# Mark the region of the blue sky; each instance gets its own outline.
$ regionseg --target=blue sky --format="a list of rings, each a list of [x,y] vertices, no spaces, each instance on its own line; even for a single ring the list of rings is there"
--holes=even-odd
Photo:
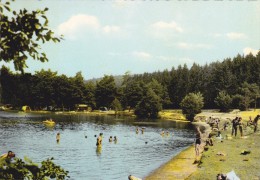
[[[190,0],[186,1],[164,0],[155,1],[149,0],[79,0],[16,0],[12,5],[13,9],[18,9],[25,8],[30,10],[48,8],[49,27],[58,34],[63,34],[65,40],[58,44],[50,43],[43,45],[42,49],[46,52],[49,62],[45,63],[29,59],[27,63],[29,67],[24,71],[33,73],[42,69],[49,69],[68,76],[74,76],[77,72],[81,71],[85,79],[98,78],[107,75],[122,75],[129,70],[131,74],[148,72],[161,71],[186,63],[189,67],[195,62],[201,65],[226,58],[235,56],[239,54],[257,53],[260,48],[260,1],[249,0],[235,1],[194,1]],[[13,64],[8,65],[13,71]]]

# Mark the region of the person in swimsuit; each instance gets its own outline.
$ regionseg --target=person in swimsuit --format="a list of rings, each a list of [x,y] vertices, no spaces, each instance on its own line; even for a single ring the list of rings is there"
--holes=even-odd
[[[58,144],[60,140],[60,133],[58,132],[56,136],[56,140]]]
[[[197,130],[195,142],[195,149],[196,157],[198,157],[200,153],[199,150],[201,142],[201,132],[199,127],[197,127]]]
[[[96,147],[97,146],[101,146],[102,144],[102,137],[103,133],[100,133],[97,139]]]

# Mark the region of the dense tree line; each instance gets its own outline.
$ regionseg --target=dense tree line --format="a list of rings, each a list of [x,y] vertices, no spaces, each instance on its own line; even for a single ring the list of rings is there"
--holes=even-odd
[[[190,69],[185,65],[160,72],[147,73],[136,75],[131,75],[127,72],[123,77],[123,81],[121,85],[116,85],[114,77],[106,75],[100,80],[94,83],[90,81],[85,82],[80,71],[73,77],[68,77],[65,75],[60,75],[50,70],[42,70],[33,74],[24,74],[14,73],[4,66],[1,69],[0,82],[1,80],[1,102],[4,104],[11,104],[16,107],[20,107],[23,105],[29,105],[33,110],[42,109],[50,106],[62,109],[74,109],[75,104],[87,104],[94,109],[105,107],[119,110],[124,109],[136,109],[136,113],[142,116],[155,117],[159,109],[174,108],[181,108],[180,104],[187,94],[192,93],[201,93],[204,100],[204,108],[219,108],[223,111],[227,111],[231,108],[237,108],[244,110],[255,106],[259,107],[260,95],[260,52],[255,57],[251,54],[244,56],[238,55],[232,59],[225,59],[221,62],[215,62],[208,65],[201,66],[194,63]],[[146,109],[151,109],[147,112],[146,113]]]
[[[166,70],[162,72],[146,73],[132,76],[132,80],[137,81],[142,81],[145,83],[149,83],[154,79],[161,83],[164,89],[166,89],[171,102],[171,108],[179,108],[181,100],[189,93],[195,93],[200,92],[204,98],[204,108],[221,108],[223,111],[227,108],[238,108],[243,110],[251,107],[260,106],[260,95],[259,91],[260,83],[260,52],[255,57],[251,54],[244,56],[238,55],[232,59],[230,58],[225,59],[221,62],[216,62],[202,66],[194,63],[190,69],[184,64],[183,66],[178,66],[176,70],[174,66],[170,71]],[[223,93],[230,98],[225,102],[225,97],[223,100]],[[223,103],[228,103],[225,108],[223,109]],[[165,103],[163,107],[169,107]]]

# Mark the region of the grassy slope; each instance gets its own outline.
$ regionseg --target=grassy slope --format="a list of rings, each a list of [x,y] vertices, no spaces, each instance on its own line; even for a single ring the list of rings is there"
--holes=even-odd
[[[244,129],[245,138],[240,138],[240,134],[235,138],[227,140],[228,139],[224,139],[223,142],[215,140],[214,146],[210,147],[209,146],[209,150],[203,153],[201,163],[197,171],[191,175],[188,179],[215,179],[218,173],[223,173],[225,174],[233,170],[234,170],[240,179],[260,179],[260,129],[255,134],[251,128],[248,127]],[[240,112],[235,115],[241,116],[245,122],[247,121],[249,116],[255,117],[259,112],[259,110],[255,111]],[[241,155],[241,151],[250,149],[251,153],[247,155]],[[230,135],[231,127],[225,132],[223,132],[224,138],[226,134]],[[226,155],[224,156],[216,155],[220,152]]]

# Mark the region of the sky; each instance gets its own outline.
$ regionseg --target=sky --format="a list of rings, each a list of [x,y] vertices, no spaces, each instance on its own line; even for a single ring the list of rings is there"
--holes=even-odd
[[[47,55],[49,61],[45,63],[36,60],[28,59],[27,64],[29,68],[25,69],[25,72],[33,73],[42,69],[56,71],[60,74],[64,74],[71,77],[80,71],[85,79],[99,78],[105,75],[122,75],[129,71],[131,75],[149,72],[162,71],[166,69],[170,70],[175,67],[186,64],[190,67],[195,63],[202,65],[234,57],[238,54],[245,55],[251,53],[255,55],[260,48],[260,1],[254,0],[235,0],[231,1],[217,0],[193,1],[195,0],[17,0],[10,5],[14,9],[21,9],[25,8],[31,10],[49,8],[46,14],[49,20],[49,27],[58,35],[63,34],[65,39],[58,43],[54,43],[50,42],[42,45],[42,49]],[[12,63],[7,64],[7,66],[14,71]],[[5,64],[1,61],[0,65]]]

